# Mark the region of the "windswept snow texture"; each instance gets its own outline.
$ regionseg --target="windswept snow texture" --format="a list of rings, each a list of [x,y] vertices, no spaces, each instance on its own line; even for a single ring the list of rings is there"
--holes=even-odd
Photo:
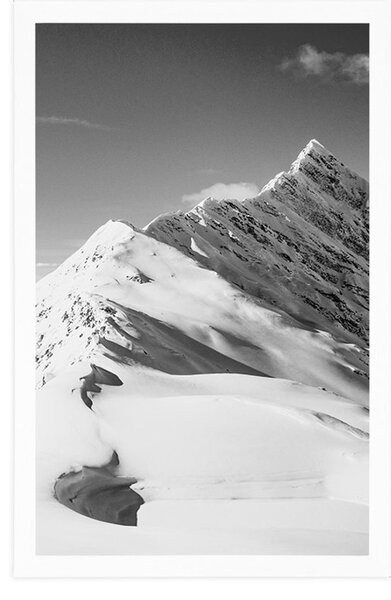
[[[37,285],[37,552],[43,554],[366,554],[368,550],[368,185],[313,139],[301,153],[288,172],[277,175],[255,198],[242,201],[206,199],[189,212],[160,216],[141,232],[126,221],[110,221],[95,232],[83,247]],[[124,527],[91,519],[82,515],[122,515],[123,478],[145,503],[127,520],[138,527]],[[83,379],[91,370],[90,363],[108,371],[124,385],[115,387],[99,382],[100,393],[89,392],[91,411],[79,397]],[[55,481],[66,472],[82,508],[79,515],[54,500]],[[114,451],[118,456],[119,466],[104,480]],[[65,503],[73,501],[65,484]]]
[[[363,554],[367,552],[367,415],[358,405],[334,394],[285,380],[233,374],[175,376],[142,367],[117,366],[116,373],[124,383],[122,387],[106,389],[95,398],[94,411],[89,410],[72,390],[89,364],[79,363],[49,382],[38,394],[38,553],[111,554],[133,554],[210,553]],[[72,520],[65,509],[51,498],[53,482],[58,474],[80,470],[83,465],[97,466],[110,462],[113,450],[118,452],[120,475],[138,480],[131,488],[145,500],[138,512],[138,529],[129,528],[126,536],[116,529],[120,526],[97,523],[92,529],[88,518],[72,513]],[[109,359],[103,359],[105,368],[111,367]],[[320,422],[318,414],[330,417]]]
[[[252,296],[238,289],[211,270],[206,269],[176,249],[152,238],[123,223],[110,222],[95,233],[86,244],[57,270],[38,284],[38,329],[37,372],[40,384],[68,365],[103,354],[130,365],[139,363],[172,373],[233,372],[256,373],[296,380],[311,385],[324,387],[365,404],[367,395],[366,363],[363,347],[337,339],[314,328],[305,329],[301,323],[287,314],[265,307]]]

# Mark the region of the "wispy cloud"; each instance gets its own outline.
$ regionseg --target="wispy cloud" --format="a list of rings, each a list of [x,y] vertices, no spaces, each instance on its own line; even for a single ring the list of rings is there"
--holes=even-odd
[[[242,182],[238,183],[232,183],[228,184],[222,183],[217,183],[196,193],[187,194],[182,197],[182,202],[191,204],[195,204],[208,197],[212,197],[217,200],[230,199],[243,200],[247,198],[251,198],[255,196],[260,192],[260,188],[255,183]]]
[[[369,56],[366,54],[358,54],[350,55],[340,52],[330,53],[323,51],[319,51],[313,46],[309,44],[301,46],[295,56],[289,58],[285,58],[279,66],[281,71],[289,71],[301,77],[314,77],[325,83],[329,83],[334,81],[347,82],[358,85],[364,85],[369,83]]]
[[[58,263],[39,262],[38,263],[37,261],[36,266],[38,268],[58,267]]]
[[[92,129],[105,130],[107,131],[113,128],[104,125],[77,118],[62,117],[54,116],[38,116],[36,120],[38,123],[50,125],[70,125],[82,127]]]

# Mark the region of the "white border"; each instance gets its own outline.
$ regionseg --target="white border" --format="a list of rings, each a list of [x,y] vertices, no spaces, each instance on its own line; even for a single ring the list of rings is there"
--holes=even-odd
[[[254,1],[162,1],[62,2],[16,2],[14,10],[15,120],[14,138],[15,148],[15,256],[16,272],[15,295],[16,322],[15,327],[16,364],[15,399],[15,473],[14,574],[18,577],[309,577],[318,576],[382,577],[390,575],[390,417],[391,387],[388,373],[391,365],[390,338],[390,195],[390,5],[387,0],[351,1],[332,0],[303,2],[262,0]],[[371,419],[370,478],[370,551],[368,556],[352,557],[251,556],[36,556],[35,551],[35,479],[34,440],[35,422],[34,381],[35,217],[35,26],[36,22],[193,22],[330,23],[357,22],[370,23],[371,99],[371,140],[370,144],[371,204]]]

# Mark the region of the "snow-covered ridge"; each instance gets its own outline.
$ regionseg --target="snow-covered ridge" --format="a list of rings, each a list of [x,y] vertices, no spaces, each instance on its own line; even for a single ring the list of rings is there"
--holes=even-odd
[[[37,457],[37,553],[164,554],[189,553],[226,554],[365,554],[368,550],[368,360],[367,349],[368,269],[367,184],[312,139],[287,172],[278,174],[255,198],[242,201],[206,199],[190,211],[159,216],[141,231],[126,221],[109,221],[91,236],[83,246],[37,286]],[[81,467],[104,467],[116,453],[119,463],[113,478],[121,477],[144,501],[138,512],[138,528],[99,523],[67,510],[53,499],[53,485],[62,473],[81,473],[74,481],[83,482]],[[90,361],[119,378],[122,386],[101,385],[100,393],[91,393],[89,407],[80,397],[81,380],[91,371]],[[70,493],[68,505],[86,488],[68,490],[63,486],[64,494]],[[87,497],[84,514],[91,515]]]
[[[306,159],[311,152],[327,157],[330,156],[330,152],[325,148],[325,146],[315,139],[311,139],[305,147],[299,154],[296,160],[293,164],[299,163]]]
[[[243,201],[206,199],[186,213],[178,212],[160,216],[144,229],[146,233],[165,243],[171,244],[206,267],[215,271],[266,305],[285,311],[300,320],[317,323],[322,328],[353,341],[368,339],[368,183],[344,165],[316,140],[311,140],[287,172],[281,172],[265,185],[257,197]],[[202,252],[201,256],[193,250],[191,239]]]
[[[365,404],[366,379],[360,375],[363,365],[361,355],[345,344],[316,332],[303,329],[294,320],[273,310],[261,306],[250,297],[234,288],[215,272],[205,269],[179,251],[121,223],[110,223],[92,238],[59,269],[44,280],[38,289],[37,362],[38,381],[42,383],[68,365],[101,355],[108,355],[120,362],[128,364],[141,364],[174,372],[208,372],[208,361],[201,361],[202,354],[209,357],[209,371],[232,371],[280,376],[315,385],[330,386],[333,391],[347,396],[354,394]],[[185,371],[186,354],[191,362]],[[112,233],[118,235],[114,243]]]
[[[51,282],[55,282],[56,277],[60,277],[68,274],[73,268],[77,272],[80,268],[85,267],[90,263],[95,262],[104,254],[113,253],[115,245],[122,243],[133,238],[135,228],[129,223],[122,220],[110,220],[96,230],[87,240],[84,245],[65,261],[54,271],[43,278],[37,283],[37,294],[38,298],[45,295],[47,287],[51,285]]]
[[[178,353],[183,345],[193,340],[196,356],[184,372],[197,372],[206,368],[201,356],[208,350],[211,370],[250,369],[273,376],[281,376],[321,385],[331,379],[324,373],[324,365],[339,364],[333,390],[350,395],[342,381],[350,378],[355,381],[353,388],[364,390],[367,384],[366,318],[367,308],[368,267],[365,252],[365,218],[360,210],[340,203],[340,199],[320,191],[318,183],[305,173],[307,162],[300,172],[295,168],[279,177],[256,198],[243,202],[206,200],[188,213],[177,213],[160,217],[141,232],[124,221],[110,221],[96,231],[78,251],[37,285],[38,341],[38,382],[43,382],[62,365],[93,357],[96,352],[109,352],[122,360],[154,366],[173,363],[170,353]],[[337,355],[332,361],[324,359],[316,377],[312,374],[312,362],[297,364],[301,351],[297,349],[308,343],[308,352],[317,355],[318,338],[326,345],[318,330],[333,333],[326,343]],[[329,153],[313,140],[303,152],[312,161],[320,155],[329,157]],[[143,341],[133,339],[133,330],[140,328],[142,318],[147,319]],[[164,331],[165,341],[159,351],[148,341]],[[258,325],[248,325],[263,322],[264,332],[258,337]],[[283,333],[285,350],[281,354],[279,338]],[[296,367],[292,362],[292,351],[296,355]],[[244,337],[245,347],[237,342]],[[333,159],[326,158],[333,168]]]

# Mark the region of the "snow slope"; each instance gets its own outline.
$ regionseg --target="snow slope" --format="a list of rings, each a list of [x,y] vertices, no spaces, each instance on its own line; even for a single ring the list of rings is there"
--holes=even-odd
[[[38,394],[37,420],[38,492],[38,553],[69,553],[76,545],[81,553],[90,552],[91,542],[84,538],[91,529],[88,518],[72,513],[57,503],[50,493],[56,476],[87,465],[107,464],[114,449],[120,459],[119,476],[134,476],[138,482],[131,487],[147,501],[140,509],[138,529],[126,528],[127,534],[119,533],[117,553],[189,552],[214,553],[283,551],[287,553],[313,552],[340,553],[365,553],[367,549],[367,486],[368,413],[346,398],[289,381],[245,375],[225,374],[175,376],[142,367],[115,366],[115,372],[125,384],[120,388],[103,387],[103,392],[94,398],[93,411],[88,410],[74,391],[80,376],[89,370],[89,363],[79,363],[49,382]],[[108,553],[120,527],[99,522],[93,530],[94,553]],[[64,528],[74,528],[75,538],[63,537]],[[114,369],[110,359],[101,359],[105,368]],[[166,546],[156,539],[159,533],[165,537]]]
[[[255,198],[242,201],[206,199],[191,211],[158,217],[141,232],[126,221],[108,221],[81,248],[37,285],[37,549],[39,554],[241,554],[365,554],[368,550],[368,449],[369,427],[368,392],[368,184],[329,153],[322,145],[312,139],[287,172],[278,174]],[[54,497],[54,484],[61,474],[109,464],[115,450],[120,461],[114,476],[136,479],[132,487],[145,501],[138,511],[138,527],[127,527],[95,521],[62,506]],[[90,373],[90,361],[116,374],[124,384],[117,388],[102,384],[102,392],[92,397],[92,411],[79,398],[80,378]]]
[[[292,379],[311,385],[324,387],[365,404],[367,396],[367,380],[365,376],[365,355],[358,345],[338,341],[325,332],[304,328],[301,324],[287,315],[264,307],[251,296],[234,287],[214,272],[203,268],[196,262],[172,247],[157,241],[121,222],[109,222],[95,233],[83,247],[54,272],[38,283],[37,373],[41,383],[59,370],[82,359],[107,354],[126,364],[140,363],[163,370],[162,359],[159,344],[165,328],[164,356],[165,370],[175,373],[175,367],[186,360],[187,353],[195,355],[192,372],[231,371],[262,374]],[[143,343],[147,330],[153,328],[159,331],[152,345]],[[204,355],[203,346],[213,351],[209,367],[199,363]]]

